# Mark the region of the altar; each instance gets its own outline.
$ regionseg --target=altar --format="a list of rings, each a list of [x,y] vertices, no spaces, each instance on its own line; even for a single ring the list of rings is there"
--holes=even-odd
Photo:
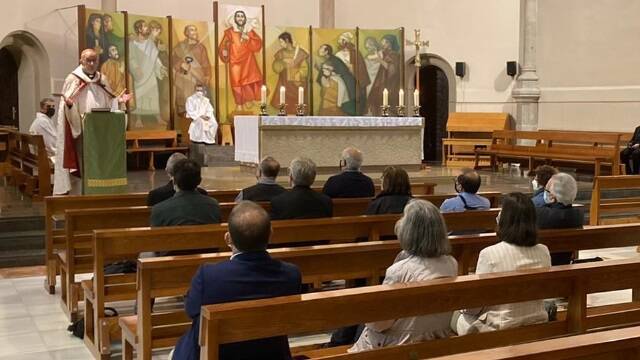
[[[338,167],[341,151],[348,146],[355,146],[363,152],[365,157],[364,166],[407,165],[419,165],[422,161],[424,119],[420,117],[366,117],[282,116],[259,116],[238,116],[234,117],[235,135],[235,160],[247,164],[256,164],[265,156],[273,156],[283,167],[287,167],[291,160],[299,156],[309,157],[320,167]]]

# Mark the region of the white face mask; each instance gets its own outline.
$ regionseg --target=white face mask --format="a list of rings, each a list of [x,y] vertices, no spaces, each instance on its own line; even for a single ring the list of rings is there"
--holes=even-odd
[[[536,179],[533,179],[531,182],[533,190],[536,191],[540,189],[541,187]]]
[[[552,198],[550,192],[548,191],[544,191],[543,197],[546,204],[551,204],[555,202],[555,199]]]
[[[501,214],[501,210],[496,217],[496,224],[499,224]]]

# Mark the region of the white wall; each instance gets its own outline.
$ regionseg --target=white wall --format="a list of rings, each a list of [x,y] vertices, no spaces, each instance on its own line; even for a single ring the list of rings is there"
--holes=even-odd
[[[270,0],[266,1],[256,0],[222,0],[218,3],[225,3],[256,6],[265,5],[265,22],[267,26],[276,25],[303,26],[318,26],[319,22],[319,0]],[[130,0],[118,0],[118,10],[125,10],[131,13],[159,16],[165,16],[170,15],[176,18],[210,21],[212,20],[213,7],[212,1],[196,0],[184,0],[180,1],[172,0],[156,0],[152,1]]]
[[[55,9],[76,5],[78,1],[66,0],[20,0],[4,7],[4,11],[0,13],[0,36],[1,46],[14,44],[12,52],[20,52],[19,47],[32,58],[18,58],[20,87],[19,91],[20,129],[27,130],[37,110],[40,98],[51,96],[52,92],[59,91],[63,80],[66,75],[77,63],[77,12],[75,8],[62,10]],[[100,0],[87,0],[87,6],[98,7]],[[28,37],[21,35],[22,31],[32,34],[35,41]],[[16,40],[8,35],[17,33]]]
[[[512,78],[506,75],[506,61],[518,60],[519,26],[520,3],[515,0],[441,0],[437,1],[413,0],[336,0],[336,27],[389,28],[404,26],[407,39],[413,39],[413,29],[421,29],[423,39],[431,41],[427,52],[439,55],[455,68],[455,61],[467,62],[467,74],[463,81],[457,78],[457,111],[503,111],[515,113],[515,107],[511,98]],[[405,47],[405,56],[407,60],[416,53],[413,47]]]
[[[573,0],[539,0],[538,46],[537,59],[541,90],[539,127],[549,129],[597,130],[610,131],[632,131],[640,122],[640,71],[640,47],[637,42],[640,37],[640,0],[599,0],[595,1]]]

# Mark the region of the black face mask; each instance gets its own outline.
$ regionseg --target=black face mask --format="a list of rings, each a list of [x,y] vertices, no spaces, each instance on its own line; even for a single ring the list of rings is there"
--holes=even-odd
[[[51,118],[55,113],[55,108],[47,108],[46,112],[45,114],[49,117]]]

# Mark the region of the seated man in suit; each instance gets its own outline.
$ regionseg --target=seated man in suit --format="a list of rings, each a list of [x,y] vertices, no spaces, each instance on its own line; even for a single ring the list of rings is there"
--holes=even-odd
[[[168,158],[165,169],[169,178],[169,182],[167,184],[152,190],[148,193],[147,200],[147,206],[153,206],[165,200],[171,198],[175,194],[174,181],[174,177],[175,173],[174,168],[175,164],[180,160],[188,158],[184,154],[180,153],[174,153]],[[199,187],[198,186],[197,191],[204,195],[207,195],[207,191]]]
[[[545,188],[544,195],[545,206],[536,208],[537,224],[539,229],[582,228],[584,220],[584,209],[580,208],[574,208],[572,205],[577,195],[577,184],[575,180],[571,175],[564,173],[558,173],[549,180]],[[573,256],[572,252],[551,253],[552,265],[561,265],[570,263]]]
[[[221,216],[218,202],[214,199],[197,191],[197,187],[201,181],[201,169],[196,161],[188,159],[183,159],[176,162],[173,167],[174,175],[173,180],[177,188],[177,190],[174,196],[153,206],[151,213],[150,226],[165,226],[188,225],[213,224],[220,223]]]
[[[268,213],[258,205],[249,201],[241,201],[232,211],[229,217],[229,230],[225,235],[225,240],[233,252],[230,260],[215,264],[206,264],[201,266],[193,278],[190,289],[185,299],[185,310],[192,319],[192,325],[188,332],[178,341],[172,359],[177,360],[192,360],[199,359],[200,351],[198,339],[199,334],[200,310],[203,305],[299,294],[302,288],[300,271],[296,266],[271,258],[266,250],[271,234],[271,225]],[[291,359],[287,336],[280,336],[270,338],[220,345],[219,359],[225,360],[264,359]]]
[[[625,149],[621,151],[620,156],[620,162],[625,165],[626,174],[631,175],[635,175],[640,174],[640,125],[635,130],[633,136]]]
[[[446,200],[441,205],[440,210],[443,212],[449,212],[471,210],[481,210],[490,208],[490,201],[486,198],[476,194],[481,186],[481,178],[475,170],[468,168],[464,168],[455,180],[455,190],[458,194],[457,196]]]
[[[353,147],[347,147],[342,153],[341,168],[344,163],[344,170],[339,174],[333,176],[328,179],[323,188],[323,193],[332,198],[343,198],[372,197],[376,194],[373,182],[370,177],[363,174],[360,169],[363,162],[363,155],[361,151]]]
[[[241,190],[235,200],[237,202],[244,200],[257,201],[269,201],[274,197],[286,191],[286,189],[280,185],[276,183],[276,179],[279,173],[280,165],[273,157],[269,156],[263,158],[256,170],[257,184]]]
[[[316,174],[316,165],[312,160],[302,157],[298,157],[291,162],[289,169],[291,190],[274,197],[271,201],[271,215],[273,220],[288,219],[311,218],[332,217],[332,202],[329,197],[310,188],[315,180]]]

